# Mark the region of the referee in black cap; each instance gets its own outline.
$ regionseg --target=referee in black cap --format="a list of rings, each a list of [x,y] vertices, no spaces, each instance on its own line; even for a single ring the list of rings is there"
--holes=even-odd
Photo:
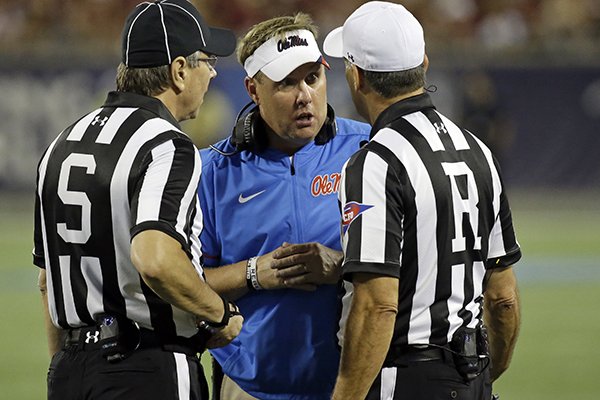
[[[201,166],[197,150],[188,136],[180,130],[179,122],[196,116],[211,79],[216,76],[215,65],[217,57],[231,54],[235,48],[235,38],[231,31],[209,27],[192,4],[184,0],[163,0],[139,4],[128,17],[122,35],[122,60],[117,73],[117,91],[110,93],[104,105],[83,116],[67,128],[48,146],[39,163],[36,194],[34,263],[40,268],[39,283],[45,307],[49,348],[52,358],[48,375],[48,399],[207,399],[207,387],[198,356],[205,348],[224,346],[240,332],[242,321],[236,306],[222,298],[205,283],[198,238],[203,218],[196,198]]]

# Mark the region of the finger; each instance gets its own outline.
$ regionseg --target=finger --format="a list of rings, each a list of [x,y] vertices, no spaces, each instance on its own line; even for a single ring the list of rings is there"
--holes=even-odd
[[[298,262],[296,262],[292,259],[288,257],[281,259],[273,259],[273,260],[270,264],[270,268],[273,269],[283,269],[288,268],[294,266],[298,264]]]
[[[273,252],[273,258],[278,259],[290,256],[291,255],[301,253],[305,253],[308,249],[308,244],[293,244],[285,243]]]
[[[301,264],[305,264],[309,261],[308,257],[304,254],[292,254],[294,255],[285,256],[281,258],[277,259],[273,259],[270,265],[271,269],[278,269],[287,268],[292,266]]]
[[[284,279],[306,275],[308,270],[305,264],[298,264],[285,268],[279,269],[275,274],[278,278],[282,278]]]
[[[309,284],[314,285],[315,283],[315,278],[313,274],[305,273],[297,275],[283,278],[281,278],[285,286],[293,286]]]
[[[210,338],[207,342],[207,348],[215,348],[222,347],[227,345],[234,339],[236,335],[232,335],[229,333],[219,331],[219,333]],[[208,346],[213,346],[211,347]]]
[[[210,349],[222,347],[227,343],[223,343],[223,339],[222,341],[221,338],[211,337],[206,343],[206,347]]]

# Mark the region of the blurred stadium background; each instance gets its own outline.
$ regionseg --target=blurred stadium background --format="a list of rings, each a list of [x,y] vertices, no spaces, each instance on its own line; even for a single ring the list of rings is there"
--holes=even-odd
[[[430,61],[429,84],[438,88],[433,97],[439,110],[470,128],[494,149],[503,167],[524,259],[517,266],[523,304],[523,325],[512,367],[494,386],[503,399],[598,399],[595,381],[600,370],[600,351],[595,342],[600,336],[600,196],[600,0],[406,0],[401,2],[423,22]],[[45,377],[48,359],[36,281],[37,271],[31,264],[32,204],[36,165],[42,151],[67,124],[103,101],[107,91],[114,88],[114,72],[119,60],[119,37],[123,19],[138,0],[0,0],[0,219],[0,388],[5,399],[39,399],[45,397]],[[273,16],[303,11],[312,14],[324,35],[364,1],[348,0],[206,0],[194,2],[212,24],[233,28],[240,36],[254,23]],[[207,97],[199,119],[183,124],[200,148],[229,134],[237,112],[248,100],[241,83],[245,75],[233,56],[219,61],[218,74]],[[355,117],[343,76],[343,64],[329,59],[332,69],[328,74],[329,100],[339,115]]]

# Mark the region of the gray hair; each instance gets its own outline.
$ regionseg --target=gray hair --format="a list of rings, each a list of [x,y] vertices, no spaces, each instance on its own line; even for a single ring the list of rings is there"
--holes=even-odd
[[[164,92],[171,85],[170,65],[166,65],[148,68],[129,68],[121,62],[117,68],[116,85],[118,91],[135,93],[140,95],[153,96]],[[198,51],[184,58],[192,69],[198,66],[200,62],[199,60],[200,54]]]
[[[385,98],[392,98],[412,92],[425,86],[425,68],[423,63],[419,66],[408,70],[401,71],[385,72],[363,71],[366,80],[373,90]]]

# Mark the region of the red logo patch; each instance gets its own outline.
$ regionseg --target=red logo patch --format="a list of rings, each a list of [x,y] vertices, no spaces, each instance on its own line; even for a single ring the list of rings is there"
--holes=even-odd
[[[313,197],[317,197],[321,195],[325,196],[330,194],[337,193],[339,189],[341,177],[341,173],[334,173],[330,174],[318,175],[313,178],[311,185],[311,193]]]

